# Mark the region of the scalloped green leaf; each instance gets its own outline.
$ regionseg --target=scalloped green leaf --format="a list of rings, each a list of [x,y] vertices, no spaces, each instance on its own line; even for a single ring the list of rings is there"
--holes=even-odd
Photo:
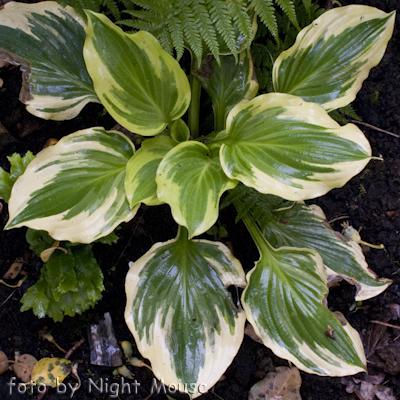
[[[42,266],[40,278],[34,285],[30,287],[21,299],[22,306],[21,311],[32,309],[35,315],[40,318],[47,316],[51,318],[56,322],[61,322],[65,315],[73,317],[76,313],[80,314],[96,304],[101,298],[101,294],[104,289],[103,280],[103,274],[94,256],[90,245],[81,245],[73,246],[63,243],[63,245],[68,251],[68,255],[61,252],[56,252],[52,254],[49,261]],[[29,236],[32,243],[36,242],[42,236],[41,235]],[[33,233],[38,231],[28,230]]]
[[[148,139],[143,142],[142,146],[129,161],[127,165],[127,172],[125,182],[125,189],[128,201],[132,208],[137,204],[141,202],[149,206],[155,206],[163,203],[157,197],[156,173],[160,163],[164,157],[177,143],[169,137],[165,136],[158,136],[152,139]]]
[[[134,146],[126,136],[116,131],[106,131],[102,128],[97,127],[76,132],[61,139],[58,143],[43,150],[28,166],[23,175],[19,177],[13,187],[9,203],[9,211],[10,217],[5,229],[26,226],[38,230],[45,230],[56,240],[67,240],[72,242],[89,243],[112,232],[118,224],[132,220],[139,206],[131,210],[126,198],[124,186],[127,163],[134,153]]]
[[[334,282],[343,278],[357,287],[356,300],[360,301],[368,299],[382,293],[393,282],[389,279],[380,279],[369,269],[361,248],[356,242],[347,239],[342,235],[331,229],[321,208],[315,205],[307,206],[303,204],[296,204],[292,207],[279,209],[272,212],[273,217],[262,228],[263,233],[273,247],[278,248],[283,246],[312,249],[318,252],[324,261],[328,282]]]
[[[345,106],[354,100],[364,81],[368,76],[370,69],[377,65],[382,58],[393,32],[395,20],[395,12],[388,14],[375,8],[361,5],[350,5],[329,10],[300,32],[293,46],[280,54],[273,67],[273,81],[274,87],[277,92],[292,94],[300,97],[307,101],[314,102],[329,110]]]
[[[342,127],[328,115],[323,108],[313,103],[308,103],[296,96],[276,93],[258,96],[250,102],[237,105],[228,115],[226,132],[228,136],[223,141],[220,151],[221,163],[225,173],[232,179],[237,179],[246,185],[266,194],[274,194],[289,200],[301,200],[313,198],[323,195],[333,188],[341,187],[350,179],[361,171],[370,160],[371,150],[369,143],[359,128],[351,124]]]
[[[178,145],[167,154],[159,165],[156,178],[158,199],[170,205],[173,217],[178,224],[187,227],[191,238],[207,231],[216,221],[218,217],[218,209],[220,197],[226,190],[234,188],[238,182],[230,179],[225,175],[221,167],[217,149],[212,150],[202,143],[196,142],[185,142]]]
[[[326,297],[328,293],[326,274],[321,256],[313,250],[284,247],[277,250],[272,248],[255,225],[250,226],[247,216],[244,220],[254,239],[260,252],[260,258],[253,269],[247,274],[248,285],[242,295],[242,302],[247,318],[260,338],[276,355],[292,362],[301,370],[319,375],[338,376],[352,375],[366,370],[366,361],[362,343],[358,333],[350,325],[340,313],[333,313],[326,308]]]
[[[102,14],[86,11],[88,18],[88,26],[86,30],[86,39],[84,47],[84,58],[90,75],[93,80],[95,90],[103,105],[114,119],[126,128],[141,135],[151,136],[159,133],[171,122],[181,117],[189,106],[191,95],[189,83],[185,74],[175,59],[164,51],[159,43],[150,33],[142,31],[132,34],[126,34]]]
[[[214,57],[208,57],[202,62],[202,66],[207,71],[212,71],[211,76],[205,75],[199,75],[201,85],[211,97],[214,111],[214,130],[225,129],[225,123],[228,112],[239,103],[244,100],[251,100],[256,96],[258,89],[258,83],[253,70],[253,62],[249,51],[245,51],[240,54],[238,63],[234,56],[221,56],[219,66]]]
[[[0,167],[0,199],[2,198],[8,203],[11,193],[12,187],[19,176],[22,175],[29,163],[34,159],[34,154],[29,150],[22,158],[17,152],[7,158],[10,163],[10,173],[6,172],[3,168]]]
[[[240,347],[244,333],[245,315],[236,308],[227,289],[228,285],[245,286],[244,272],[239,261],[234,257],[228,248],[221,243],[202,240],[187,240],[187,230],[181,227],[177,238],[163,243],[157,243],[142,257],[130,266],[126,281],[127,303],[125,313],[125,320],[134,337],[141,355],[150,360],[154,375],[167,385],[172,385],[179,390],[193,393],[191,398],[199,397],[213,386],[231,363]]]
[[[12,64],[21,66],[23,77],[20,98],[30,113],[38,117],[46,119],[61,120],[71,119],[78,115],[85,105],[90,102],[100,102],[94,90],[92,81],[87,71],[82,52],[85,39],[85,24],[81,16],[68,6],[64,8],[55,2],[48,1],[35,4],[27,4],[12,2],[5,4],[0,11],[0,59],[6,60]]]

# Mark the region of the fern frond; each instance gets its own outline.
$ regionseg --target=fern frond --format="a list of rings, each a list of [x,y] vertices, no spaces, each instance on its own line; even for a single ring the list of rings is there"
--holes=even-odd
[[[341,108],[329,112],[329,115],[338,122],[342,124],[347,124],[349,118],[353,119],[357,121],[361,121],[362,120],[357,114],[351,105],[352,104],[349,104]]]
[[[162,30],[160,36],[159,34],[160,43],[164,50],[168,52],[168,54],[172,55],[173,48],[173,44],[170,33],[169,32],[167,29],[163,29],[165,30]]]
[[[311,0],[302,0],[302,3],[308,15],[311,16]]]
[[[150,32],[155,29],[154,28],[153,24],[151,24],[145,21],[132,19],[126,19],[118,21],[117,20],[116,24],[121,25],[123,25],[136,30],[141,30]]]
[[[209,0],[207,3],[207,7],[209,7],[209,12],[217,31],[221,36],[225,42],[228,48],[236,58],[237,54],[236,43],[235,37],[235,33],[233,28],[232,19],[229,13],[227,3],[223,2]]]
[[[295,10],[295,6],[291,0],[275,0],[276,4],[282,9],[294,26],[300,30],[300,28],[297,19]]]
[[[211,51],[215,56],[219,65],[219,46],[217,41],[216,34],[213,24],[211,20],[204,0],[199,0],[197,1],[193,1],[192,4],[193,11],[196,23],[200,32],[202,38],[207,45]]]
[[[273,36],[276,37],[278,36],[278,28],[276,19],[275,14],[275,10],[272,3],[272,0],[252,0],[250,4],[258,15],[261,20],[267,27]]]
[[[57,1],[61,6],[66,7],[67,5],[72,7],[81,15],[85,15],[84,11],[82,10],[87,9],[91,10],[95,12],[99,12],[102,4],[102,0],[59,0]]]
[[[234,22],[238,26],[239,30],[245,37],[247,42],[251,43],[252,38],[253,34],[252,29],[252,22],[249,15],[248,16],[247,10],[242,0],[232,0],[228,5],[228,11]]]
[[[176,17],[172,17],[169,22],[172,41],[174,46],[176,50],[178,60],[182,57],[184,50],[184,35],[182,26],[178,18]]]
[[[165,23],[160,15],[148,10],[126,10],[123,12],[130,15],[135,19],[140,21],[144,21],[150,23],[154,30],[155,29],[162,27]]]
[[[201,37],[196,25],[195,19],[193,14],[188,9],[188,12],[180,15],[180,19],[186,39],[187,39],[194,54],[199,64],[201,60],[203,52],[202,43]]]
[[[351,104],[349,104],[339,109],[340,112],[345,115],[353,119],[358,121],[362,121],[362,120],[355,111]]]
[[[121,18],[121,14],[116,1],[114,0],[103,0],[102,5],[107,8],[107,9],[112,15],[117,20]]]

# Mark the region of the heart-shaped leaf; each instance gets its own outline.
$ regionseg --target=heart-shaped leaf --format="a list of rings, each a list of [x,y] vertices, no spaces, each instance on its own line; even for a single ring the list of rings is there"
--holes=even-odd
[[[14,184],[9,203],[10,218],[6,228],[25,226],[38,230],[46,230],[56,240],[68,240],[72,242],[89,243],[112,232],[118,224],[131,220],[136,213],[138,206],[131,211],[126,197],[124,186],[127,163],[134,153],[134,146],[127,137],[116,131],[106,131],[102,128],[91,128],[76,132],[61,139],[58,143],[43,150],[29,165],[24,173]]]
[[[219,201],[223,192],[236,186],[237,182],[228,178],[223,171],[219,160],[218,149],[211,150],[204,144],[197,142],[185,142],[178,145],[166,155],[160,164],[157,173],[158,199],[170,205],[174,219],[180,225],[187,227],[191,238],[207,231],[217,220]]]
[[[175,59],[164,51],[159,43],[150,33],[142,31],[132,34],[126,34],[102,14],[86,11],[88,18],[88,26],[86,30],[86,39],[84,47],[84,58],[90,75],[93,80],[95,90],[103,105],[115,120],[128,129],[141,135],[152,136],[162,131],[167,124],[181,117],[188,108],[191,96],[189,83],[185,74]]]
[[[351,375],[365,370],[366,361],[362,343],[357,331],[353,329],[341,314],[334,314],[326,308],[327,281],[322,258],[313,250],[284,247],[274,251],[250,218],[246,216],[244,220],[260,252],[260,258],[256,265],[247,275],[248,285],[242,295],[242,302],[247,318],[252,325],[256,333],[277,356],[290,360],[299,368],[307,372],[321,375],[338,376]]]
[[[273,247],[278,248],[283,246],[312,249],[317,251],[323,259],[329,282],[343,278],[357,286],[356,300],[360,301],[368,299],[377,295],[384,291],[391,283],[391,279],[377,279],[376,275],[369,269],[361,249],[357,243],[348,239],[331,229],[321,208],[315,205],[309,206],[297,203],[293,207],[277,209],[272,212],[272,218],[262,227],[263,233]]]
[[[20,65],[23,73],[22,87],[20,98],[26,105],[28,111],[34,115],[45,119],[62,120],[74,118],[88,102],[100,102],[94,90],[92,81],[87,71],[82,52],[85,38],[85,24],[81,16],[68,6],[64,8],[52,0],[35,4],[27,4],[12,2],[5,4],[0,11],[0,60],[5,60],[15,65]]]
[[[305,100],[319,104],[328,110],[334,109],[345,106],[353,101],[372,68],[378,64],[382,58],[393,32],[395,19],[395,12],[388,14],[375,8],[361,5],[352,5],[344,7],[339,7],[326,12],[298,34],[295,44],[289,49],[281,53],[273,66],[273,81],[274,87],[277,92],[292,94],[301,97]]]
[[[152,139],[148,139],[143,142],[142,146],[133,156],[129,161],[127,165],[127,173],[125,181],[125,188],[128,201],[132,208],[140,202],[150,206],[158,205],[162,203],[157,197],[156,173],[160,163],[164,157],[176,144],[174,140],[166,136],[158,136]]]
[[[227,135],[220,150],[222,167],[230,178],[239,180],[262,193],[277,195],[289,200],[300,200],[314,198],[322,195],[334,188],[343,186],[347,181],[362,170],[369,161],[371,152],[369,143],[359,128],[351,124],[342,127],[328,115],[323,108],[313,103],[308,103],[296,96],[276,93],[258,96],[250,102],[237,105],[228,115],[227,128]]]
[[[239,262],[223,244],[202,240],[187,240],[187,230],[182,228],[176,239],[156,244],[143,256],[131,265],[126,281],[127,303],[125,313],[125,320],[134,337],[141,355],[150,360],[155,376],[167,385],[172,385],[179,390],[193,393],[192,398],[196,398],[213,386],[231,363],[243,341],[245,317],[235,306],[226,287],[233,284],[241,287],[245,286],[244,272]]]

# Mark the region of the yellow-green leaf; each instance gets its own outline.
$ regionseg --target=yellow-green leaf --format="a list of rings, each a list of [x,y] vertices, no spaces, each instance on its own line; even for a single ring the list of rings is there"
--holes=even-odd
[[[334,109],[345,106],[353,101],[372,68],[378,64],[382,58],[393,32],[395,20],[395,12],[388,14],[375,8],[362,5],[350,5],[329,10],[300,32],[293,46],[280,54],[273,67],[273,81],[274,87],[277,92],[292,94],[301,97],[305,100],[319,104],[328,110]]]
[[[164,51],[157,40],[149,33],[142,31],[132,34],[126,34],[102,14],[86,11],[88,18],[88,26],[86,30],[86,39],[84,47],[84,58],[90,75],[93,80],[95,90],[102,103],[114,119],[126,128],[141,135],[152,136],[162,131],[167,124],[181,117],[188,108],[190,100],[190,87],[186,76],[176,60]]]
[[[370,145],[360,129],[351,123],[342,127],[328,115],[324,109],[316,104],[306,102],[299,97],[281,93],[270,93],[265,95],[258,96],[250,102],[240,104],[230,111],[227,122],[227,137],[224,137],[220,152],[222,168],[231,179],[238,179],[246,185],[266,194],[274,194],[289,200],[300,200],[314,198],[324,194],[333,188],[341,187],[351,178],[362,170],[369,161],[371,153]]]
[[[67,359],[59,358],[41,358],[35,365],[32,372],[31,380],[37,384],[45,384],[46,386],[50,386],[54,388],[61,383],[68,375],[72,371],[71,365],[71,361]]]

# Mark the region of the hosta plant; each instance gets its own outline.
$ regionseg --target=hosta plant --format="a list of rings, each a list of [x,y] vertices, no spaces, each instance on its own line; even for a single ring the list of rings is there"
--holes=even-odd
[[[326,304],[329,282],[344,278],[357,286],[356,300],[363,300],[381,293],[391,281],[377,278],[368,268],[359,245],[327,228],[323,211],[316,206],[302,203],[343,185],[364,168],[371,158],[371,147],[361,131],[351,123],[341,127],[327,113],[352,102],[372,67],[379,63],[392,34],[395,16],[367,6],[349,6],[328,11],[298,33],[296,43],[276,59],[272,73],[274,92],[257,96],[258,85],[254,78],[251,52],[245,48],[237,57],[221,54],[219,62],[208,55],[189,77],[149,32],[126,34],[103,15],[87,11],[85,21],[72,9],[49,1],[32,5],[9,3],[0,11],[0,36],[1,58],[21,66],[25,78],[21,97],[33,115],[58,120],[74,118],[88,102],[99,102],[120,125],[144,138],[139,150],[124,133],[95,127],[70,134],[38,154],[12,188],[7,229],[23,226],[48,232],[53,239],[87,244],[111,233],[120,223],[131,221],[142,203],[151,206],[167,203],[178,226],[176,238],[156,245],[130,266],[126,281],[126,321],[144,358],[150,359],[156,378],[197,398],[217,382],[237,353],[243,339],[245,320],[249,320],[266,346],[304,371],[323,375],[342,376],[366,370],[366,362],[360,337],[342,315],[329,311]],[[260,252],[260,259],[247,274],[228,248],[221,243],[196,238],[217,223],[220,198],[227,190]],[[214,132],[198,132],[200,90],[205,90],[211,99],[214,113]],[[232,285],[243,288],[241,306],[235,305],[227,288]]]

